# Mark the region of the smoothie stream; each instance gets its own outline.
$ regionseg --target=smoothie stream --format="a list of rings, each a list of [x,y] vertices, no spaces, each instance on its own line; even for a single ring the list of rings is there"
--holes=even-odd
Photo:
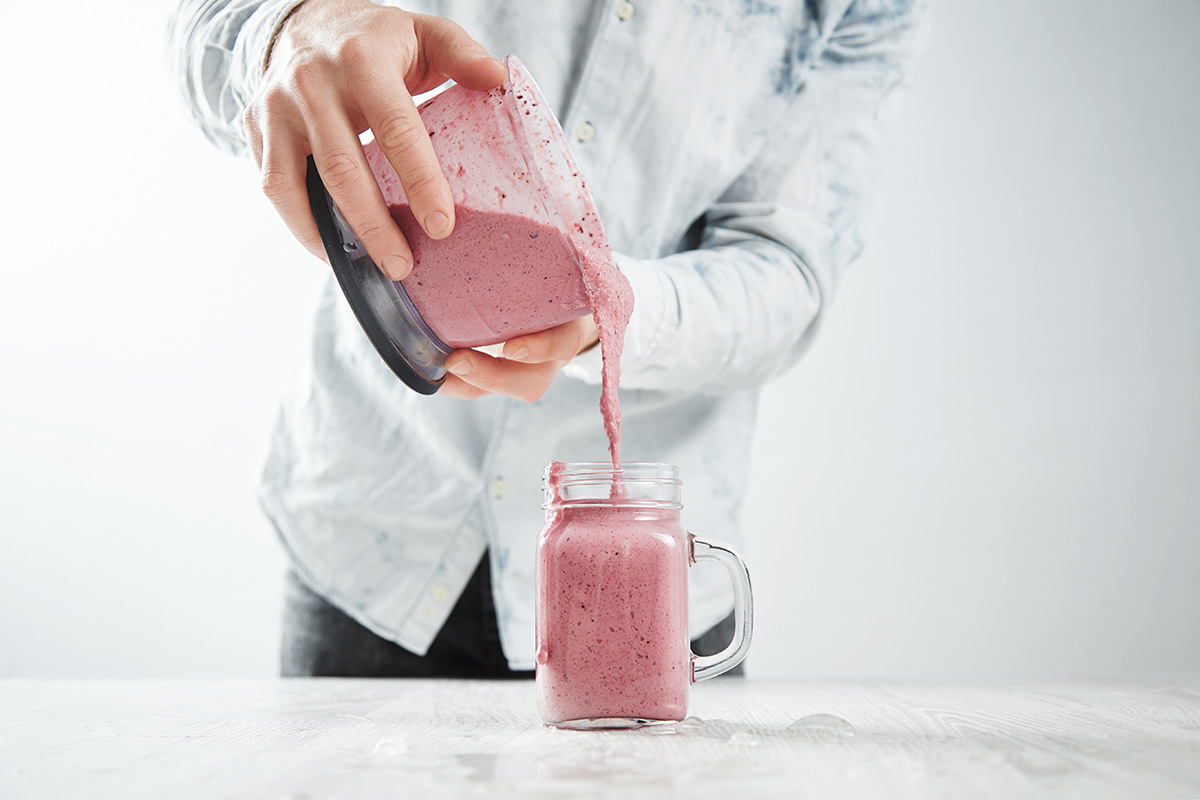
[[[614,469],[620,469],[620,438],[621,416],[618,393],[625,332],[632,314],[634,301],[632,289],[627,279],[615,266],[606,246],[603,251],[593,249],[581,242],[577,245],[583,257],[580,265],[590,306],[598,329],[602,360],[602,377],[600,407],[609,445],[610,456]],[[614,484],[614,492],[619,488]]]

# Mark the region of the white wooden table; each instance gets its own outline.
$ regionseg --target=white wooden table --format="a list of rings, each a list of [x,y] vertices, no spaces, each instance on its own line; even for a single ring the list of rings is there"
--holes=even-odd
[[[545,798],[778,797],[1047,798],[1200,798],[1200,678],[1199,674],[1137,681],[1054,681],[960,684],[775,682],[721,679],[693,687],[692,717],[672,729],[584,732],[545,729],[536,716],[531,682],[300,680],[253,682],[92,682],[0,681],[0,798],[270,798]]]

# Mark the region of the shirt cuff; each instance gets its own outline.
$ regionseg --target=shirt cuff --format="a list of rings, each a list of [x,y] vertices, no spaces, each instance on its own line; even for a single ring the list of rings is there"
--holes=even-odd
[[[673,297],[673,291],[660,270],[655,268],[653,260],[638,260],[619,254],[614,254],[614,263],[630,283],[634,297],[634,307],[630,322],[625,334],[624,348],[621,360],[622,375],[633,374],[650,362],[665,316],[668,298]],[[578,355],[563,368],[562,372],[569,377],[592,384],[599,384],[601,380],[602,350],[598,345]]]
[[[232,53],[229,78],[233,94],[242,109],[246,106],[260,84],[264,71],[264,60],[267,49],[277,34],[283,22],[304,0],[266,0],[245,20],[238,34]]]

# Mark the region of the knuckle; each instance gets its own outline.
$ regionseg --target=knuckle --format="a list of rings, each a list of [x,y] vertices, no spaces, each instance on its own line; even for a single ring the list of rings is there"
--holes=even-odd
[[[256,114],[268,118],[277,116],[284,111],[285,106],[289,103],[288,99],[284,93],[276,91],[269,91],[260,100],[257,106]]]
[[[446,29],[446,36],[448,43],[448,50],[458,57],[470,59],[488,55],[488,50],[480,43],[474,39],[460,26],[455,23],[450,23],[453,27]]]
[[[374,37],[366,33],[358,32],[347,36],[338,44],[336,52],[338,60],[348,66],[355,68],[365,68],[377,62],[377,49]]]
[[[409,12],[395,6],[379,6],[372,9],[367,26],[373,29],[388,30],[390,25],[405,24],[405,21],[417,16],[414,12]],[[411,22],[407,23],[411,26]]]
[[[457,47],[463,44],[463,40],[469,42],[473,41],[462,26],[453,20],[446,17],[431,15],[422,15],[421,21],[428,36],[440,38],[447,46]]]
[[[331,192],[335,193],[353,187],[360,178],[358,161],[353,155],[347,152],[335,152],[321,157],[318,169],[322,179]]]
[[[427,135],[423,123],[413,116],[397,111],[392,111],[380,119],[373,129],[376,139],[383,150],[391,155],[404,158],[411,155],[420,141],[419,137]]]
[[[294,182],[292,176],[284,170],[268,166],[264,169],[261,180],[261,192],[276,205],[282,205],[287,201],[292,193]]]
[[[424,75],[424,52],[418,40],[414,36],[396,41],[393,47],[394,57],[405,72],[415,69],[417,74]]]
[[[406,175],[403,181],[406,193],[410,197],[436,194],[439,189],[439,181],[442,177],[441,173],[419,168]]]
[[[291,77],[290,82],[299,96],[309,98],[320,95],[328,84],[328,80],[325,68],[321,60],[305,52],[299,52],[296,56],[291,67]]]
[[[376,220],[367,220],[356,223],[352,223],[352,227],[360,238],[365,242],[369,242],[382,240],[384,236],[390,232],[390,228],[389,223]]]

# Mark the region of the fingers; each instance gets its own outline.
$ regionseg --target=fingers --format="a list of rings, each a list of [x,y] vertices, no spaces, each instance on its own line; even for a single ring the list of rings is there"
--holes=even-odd
[[[486,48],[472,38],[457,24],[445,18],[418,14],[414,19],[414,32],[417,36],[426,71],[434,74],[438,84],[442,82],[439,78],[448,78],[469,89],[482,91],[496,87],[504,81],[507,71],[503,63],[489,56]],[[427,76],[422,76],[424,83],[429,83]]]
[[[303,246],[320,259],[328,261],[317,227],[312,216],[305,179],[307,168],[307,158],[302,146],[294,137],[274,136],[263,142],[261,157],[261,187],[292,234]]]
[[[399,281],[410,273],[413,261],[411,250],[391,217],[358,140],[358,133],[369,126],[386,157],[396,170],[415,218],[432,239],[447,237],[455,224],[453,199],[411,95],[437,86],[448,76],[471,89],[488,89],[504,81],[506,68],[455,24],[443,19],[348,0],[340,3],[306,3],[280,35],[265,81],[246,110],[245,125],[251,151],[262,172],[262,188],[294,235],[310,250],[325,258],[309,208],[305,180],[305,158],[311,152],[326,188],[374,261],[388,277]]]
[[[439,396],[461,399],[475,399],[492,393],[474,386],[451,374],[446,376],[446,380],[437,392]]]
[[[365,82],[358,88],[360,109],[374,134],[375,140],[397,173],[414,217],[431,238],[440,240],[451,233],[454,222],[454,205],[451,192],[420,115],[400,78],[396,76],[392,81]]]
[[[506,359],[527,364],[533,364],[558,361],[563,362],[569,361],[582,351],[589,348],[598,341],[599,333],[592,316],[588,315],[544,331],[512,339],[505,344],[503,353]]]
[[[410,273],[413,261],[411,250],[389,212],[349,119],[341,114],[327,113],[314,121],[310,134],[315,164],[326,188],[336,203],[342,215],[363,243],[368,253],[390,279],[401,280]]]
[[[313,255],[328,263],[328,258],[310,210],[306,181],[308,144],[303,134],[284,124],[279,124],[270,137],[264,136],[263,127],[286,115],[276,112],[268,115],[264,107],[251,104],[244,115],[244,125],[250,149],[261,176],[261,189],[295,238]]]
[[[530,402],[537,400],[545,393],[562,367],[579,353],[598,342],[598,331],[593,318],[589,315],[545,331],[513,339],[505,344],[503,358],[496,358],[474,350],[460,350],[453,353],[446,360],[448,376],[438,394],[467,399],[495,393]]]
[[[446,361],[448,371],[454,377],[482,392],[500,394],[529,402],[539,399],[549,387],[564,362],[548,362],[540,364],[524,364],[496,358],[474,350],[459,350],[449,356]]]

